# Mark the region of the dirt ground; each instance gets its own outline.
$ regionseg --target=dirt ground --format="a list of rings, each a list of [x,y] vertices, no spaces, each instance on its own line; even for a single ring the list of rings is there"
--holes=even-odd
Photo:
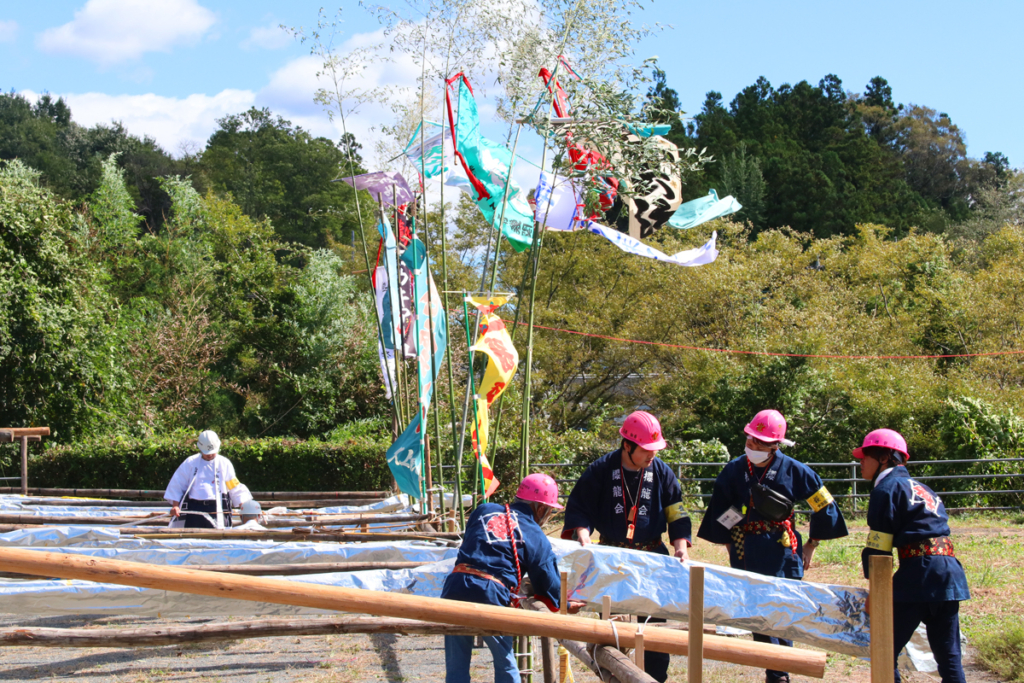
[[[267,638],[209,644],[129,649],[117,648],[86,648],[76,649],[13,647],[0,649],[0,681],[73,681],[77,683],[156,683],[160,682],[219,683],[335,683],[444,681],[443,638],[439,636],[341,635]],[[958,555],[962,556],[975,599],[963,605],[964,629],[970,639],[972,630],[1020,608],[1023,589],[1016,577],[1024,544],[1024,530],[1018,522],[990,524],[977,520],[955,525]],[[807,580],[860,586],[867,584],[859,575],[859,552],[866,528],[853,522],[849,538],[823,545],[816,556],[817,565],[808,572]],[[35,617],[0,614],[0,627],[118,627],[180,623],[172,620],[111,616]],[[826,683],[866,683],[870,680],[868,663],[845,655],[829,655]],[[707,683],[743,682],[756,683],[765,680],[761,671],[706,661],[705,676]],[[490,652],[485,647],[474,652],[473,681],[493,681]],[[695,560],[722,565],[726,560],[723,549],[700,543],[691,551]],[[973,664],[973,652],[968,645],[966,670],[968,682],[994,683],[1000,680]],[[673,657],[670,681],[686,681],[686,657]],[[580,664],[572,665],[577,682],[599,680]],[[936,680],[923,674],[914,674],[903,679],[918,683]],[[538,648],[535,683],[542,683]],[[817,679],[794,677],[793,681],[812,681]]]

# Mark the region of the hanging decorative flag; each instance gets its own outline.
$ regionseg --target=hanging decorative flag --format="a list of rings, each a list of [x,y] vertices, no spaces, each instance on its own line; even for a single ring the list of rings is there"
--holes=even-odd
[[[422,496],[422,483],[423,455],[420,431],[421,419],[418,412],[406,429],[386,452],[386,460],[400,490],[408,495],[418,498]]]
[[[711,189],[708,195],[682,204],[668,220],[668,225],[680,229],[689,229],[708,221],[735,213],[744,207],[731,195],[719,200],[716,189]]]
[[[515,251],[520,252],[531,246],[533,239],[534,226],[532,212],[523,191],[514,179],[508,178],[512,155],[508,149],[483,137],[479,130],[479,119],[476,102],[464,76],[460,82],[458,118],[455,128],[456,156],[461,155],[469,178],[475,191],[471,196],[488,222],[493,226],[504,216],[500,230],[507,238]],[[507,194],[502,212],[506,186]]]
[[[418,374],[421,403],[425,414],[432,396],[435,377],[440,370],[447,344],[447,320],[436,288],[426,266],[426,248],[419,239],[414,238],[402,256],[402,263],[412,275],[413,296],[416,303],[415,310],[416,320],[411,321],[419,375]],[[435,349],[432,360],[431,348]],[[433,332],[433,344],[430,338]],[[414,334],[418,329],[418,337]]]
[[[352,186],[357,190],[366,190],[376,199],[392,206],[397,199],[397,204],[404,204],[413,201],[414,195],[405,178],[398,172],[375,172],[360,175],[345,177],[338,179]]]
[[[560,176],[555,176],[553,182],[546,172],[542,170],[535,195],[535,220],[545,226],[547,230],[562,231],[571,231],[577,229],[584,206],[583,188],[580,184]]]
[[[508,298],[503,296],[497,297],[468,297],[468,301],[483,315],[488,315],[498,308],[508,303]]]
[[[586,228],[591,232],[606,238],[625,252],[665,262],[683,266],[696,266],[705,265],[713,262],[718,258],[719,253],[716,247],[717,232],[713,232],[711,239],[705,244],[699,248],[682,251],[670,256],[639,241],[634,239],[627,235],[589,221]]]
[[[488,314],[480,327],[481,335],[471,349],[486,354],[489,359],[482,381],[478,389],[478,395],[485,398],[488,408],[508,385],[518,366],[519,357],[503,321],[496,315]]]
[[[489,417],[486,398],[478,398],[475,407],[476,417],[471,433],[472,445],[480,463],[484,495],[485,499],[490,497],[501,483],[495,477],[486,454],[488,443]]]
[[[386,301],[388,297],[388,278],[386,266],[378,266],[375,272],[374,283],[376,310],[383,334],[383,343],[378,339],[378,349],[386,398],[390,400],[393,394],[392,384],[396,376],[394,355],[393,338],[389,332],[391,327],[390,302]]]

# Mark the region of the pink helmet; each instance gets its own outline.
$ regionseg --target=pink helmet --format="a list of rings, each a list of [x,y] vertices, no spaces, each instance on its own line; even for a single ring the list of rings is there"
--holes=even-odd
[[[529,475],[522,480],[515,496],[522,500],[541,503],[560,510],[565,508],[558,501],[558,486],[555,480],[549,475],[540,473],[535,473]]]
[[[891,449],[902,454],[908,462],[910,459],[906,442],[903,436],[894,430],[884,428],[875,430],[866,435],[861,447],[854,449],[852,454],[855,459],[862,460],[865,456],[864,449],[868,447],[875,446]]]
[[[744,429],[744,433],[756,439],[767,442],[780,442],[786,445],[794,445],[791,441],[785,439],[787,423],[784,417],[779,411],[771,409],[759,411]]]
[[[621,436],[647,450],[658,451],[666,448],[668,444],[664,439],[660,423],[656,417],[644,411],[635,411],[627,417],[619,431]]]

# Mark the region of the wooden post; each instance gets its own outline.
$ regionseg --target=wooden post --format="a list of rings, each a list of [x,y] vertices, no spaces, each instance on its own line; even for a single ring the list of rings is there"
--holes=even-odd
[[[560,571],[560,607],[559,612],[562,614],[568,614],[568,571]]]
[[[643,670],[645,666],[644,651],[644,636],[642,632],[638,631],[635,637],[634,652],[634,656],[633,661],[637,668]]]
[[[605,594],[602,598],[602,613],[601,620],[608,621],[611,617],[611,597]]]
[[[28,436],[20,436],[20,443],[21,467],[21,495],[28,496]]]
[[[895,662],[893,623],[892,555],[874,555],[869,558],[870,639],[871,683],[893,683]]]
[[[542,660],[544,677],[544,683],[561,683],[566,677],[567,660],[564,668],[562,659],[557,653],[555,640],[547,637],[541,637]],[[568,572],[560,571],[560,592],[559,613],[564,615],[568,614],[567,594],[568,590]]]
[[[296,582],[278,579],[217,573],[29,549],[7,547],[0,549],[0,571],[116,584],[173,591],[213,597],[309,607],[326,610],[432,621],[489,630],[499,630],[511,635],[536,635],[577,640],[604,645],[634,646],[637,625],[620,623],[614,633],[611,624],[599,620],[403,594]],[[825,672],[826,653],[708,635],[704,640],[704,654],[709,658],[762,669],[767,668],[788,671],[798,675],[822,678]],[[645,633],[645,646],[653,651],[681,655],[688,655],[688,634],[665,628],[648,628]]]
[[[703,632],[704,606],[704,567],[690,565],[688,621],[689,627],[689,653],[687,663],[688,683],[702,683],[702,678],[704,633]]]

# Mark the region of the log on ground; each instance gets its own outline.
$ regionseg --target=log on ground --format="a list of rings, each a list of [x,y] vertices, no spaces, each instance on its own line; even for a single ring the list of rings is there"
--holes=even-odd
[[[128,628],[27,628],[17,627],[0,629],[0,646],[65,647],[149,647],[270,637],[288,637],[345,634],[455,635],[486,636],[503,634],[501,632],[405,619],[383,619],[375,617],[342,616],[338,617],[298,619],[266,619],[193,625]]]

